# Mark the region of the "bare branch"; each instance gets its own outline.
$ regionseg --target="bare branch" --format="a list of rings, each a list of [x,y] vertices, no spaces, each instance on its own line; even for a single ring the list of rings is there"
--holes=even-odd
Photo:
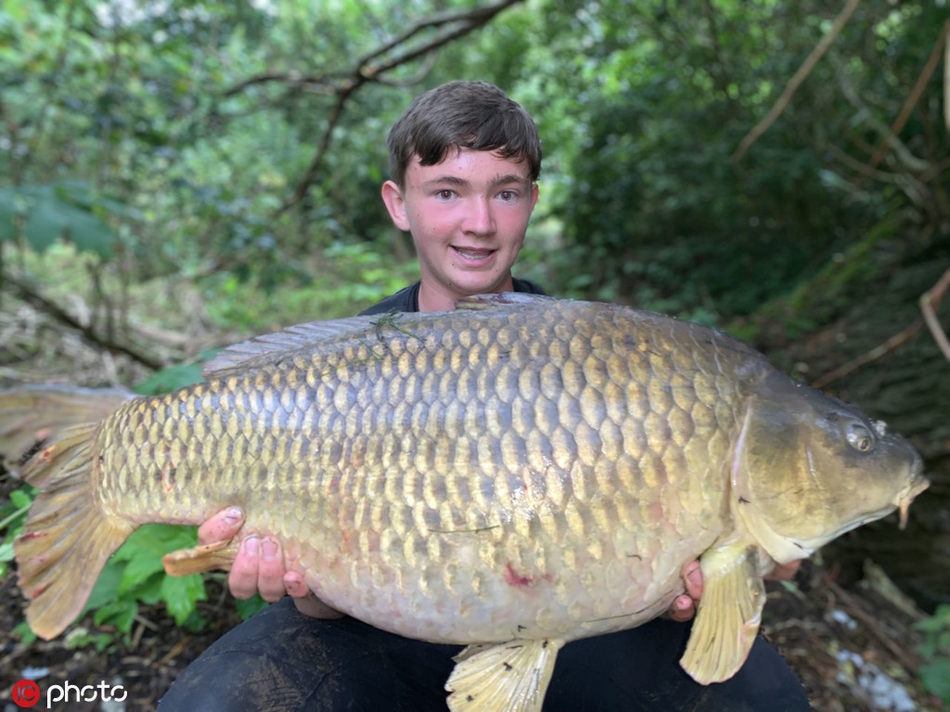
[[[275,217],[281,214],[302,200],[311,186],[315,182],[324,156],[329,148],[333,132],[342,117],[345,104],[355,87],[349,91],[340,94],[323,134],[321,141],[313,158],[304,175],[300,180],[293,192],[274,213]]]
[[[936,310],[950,286],[950,269],[948,269],[933,287],[922,295],[920,299],[920,307],[926,322],[936,343],[946,358],[950,362],[950,343],[936,316]]]
[[[426,29],[445,26],[456,23],[466,23],[474,29],[486,23],[503,10],[523,0],[500,0],[494,4],[458,11],[451,11],[439,13],[417,23],[392,40],[366,55],[359,62],[359,66],[364,66],[393,49],[403,44],[413,37]]]
[[[76,319],[61,307],[35,291],[26,283],[9,274],[4,274],[4,283],[12,286],[14,292],[18,297],[64,325],[77,331],[88,341],[100,348],[125,354],[137,362],[153,370],[159,370],[164,366],[160,361],[131,347],[99,334],[95,330]]]
[[[858,357],[816,379],[811,385],[816,388],[821,388],[836,380],[845,377],[894,350],[914,336],[923,326],[922,320],[918,319],[909,326],[883,343]]]
[[[840,32],[847,23],[859,4],[861,0],[848,0],[846,5],[836,18],[831,28],[815,47],[787,84],[781,95],[766,117],[745,136],[732,156],[733,164],[738,163],[755,141],[765,133],[784,111],[794,94],[810,73],[821,57],[825,54]]]
[[[876,118],[875,114],[862,100],[847,76],[847,72],[838,58],[833,53],[830,58],[835,67],[835,75],[843,97],[858,111],[864,114],[868,126],[883,137],[882,147],[891,147],[901,164],[910,170],[919,173],[927,170],[930,165],[927,161],[914,155],[900,139],[894,131],[883,122]],[[861,171],[862,175],[867,175],[876,168],[880,161],[872,160],[865,169]]]
[[[275,216],[282,214],[301,201],[317,179],[324,158],[330,146],[333,132],[343,116],[346,103],[360,87],[369,82],[384,84],[389,82],[382,75],[395,68],[430,54],[434,50],[476,30],[487,23],[503,10],[524,0],[500,0],[492,4],[461,11],[441,13],[417,23],[397,37],[359,59],[352,72],[322,77],[297,77],[292,80],[298,84],[323,88],[332,86],[337,99],[313,158],[304,174],[290,195],[275,212]],[[420,44],[397,53],[384,62],[374,64],[375,60],[399,48],[420,33],[431,28],[443,28],[435,36]],[[254,82],[275,80],[278,75],[261,75],[246,82],[242,86],[248,86]],[[417,75],[421,80],[427,70]]]
[[[817,378],[811,385],[816,388],[821,388],[836,380],[845,377],[894,350],[906,342],[918,332],[926,322],[935,340],[946,358],[950,361],[950,343],[936,317],[935,312],[943,297],[950,287],[950,269],[948,269],[931,289],[924,293],[920,298],[920,307],[924,315],[923,319],[918,319],[900,332],[875,348],[839,367]]]
[[[295,70],[280,72],[272,71],[255,75],[225,90],[223,95],[227,97],[238,94],[250,87],[259,84],[278,83],[305,88],[311,92],[331,95],[354,89],[354,80],[375,78],[380,73],[411,60],[484,25],[505,9],[524,0],[500,0],[493,4],[464,10],[439,13],[416,23],[396,37],[357,60],[353,70],[315,75],[307,75]],[[373,66],[373,61],[404,44],[417,35],[427,30],[457,24],[462,25],[454,31],[446,31],[427,43],[388,62]]]
[[[871,170],[875,169],[885,155],[894,138],[902,131],[914,107],[919,100],[930,78],[938,65],[944,45],[950,33],[950,19],[945,24],[929,57],[915,85],[906,100],[899,114],[891,128],[889,135],[881,144],[868,165]]]

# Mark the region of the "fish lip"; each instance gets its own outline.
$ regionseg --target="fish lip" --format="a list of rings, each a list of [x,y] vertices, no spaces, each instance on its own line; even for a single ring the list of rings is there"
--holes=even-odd
[[[923,469],[923,459],[915,449],[911,449],[914,456],[908,468],[907,485],[897,494],[893,503],[899,510],[899,529],[904,530],[908,521],[910,505],[916,497],[930,486],[930,481],[922,475]]]
[[[930,486],[930,481],[920,475],[920,468],[914,468],[913,478],[907,488],[900,492],[895,499],[894,504],[899,510],[899,529],[904,530],[907,524],[909,516],[909,509],[911,504],[916,497]]]

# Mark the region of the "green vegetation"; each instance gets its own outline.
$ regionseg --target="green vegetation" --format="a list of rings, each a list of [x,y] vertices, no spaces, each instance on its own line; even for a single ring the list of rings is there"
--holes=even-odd
[[[925,663],[919,668],[918,673],[926,689],[946,703],[950,703],[950,605],[940,605],[932,616],[918,623],[915,627],[925,633],[926,639],[919,651]]]

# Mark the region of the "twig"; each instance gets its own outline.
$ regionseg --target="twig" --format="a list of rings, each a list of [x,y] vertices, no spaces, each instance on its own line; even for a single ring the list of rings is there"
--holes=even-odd
[[[908,96],[888,135],[880,145],[869,163],[868,168],[872,170],[876,168],[885,155],[894,138],[902,131],[914,107],[919,100],[931,76],[938,65],[944,45],[950,32],[950,19],[945,24],[931,53],[915,85]]]
[[[324,157],[329,148],[334,130],[342,117],[346,101],[356,88],[356,86],[340,94],[323,134],[321,141],[304,175],[298,182],[293,192],[274,213],[275,217],[280,215],[302,200],[315,181]]]
[[[950,286],[950,269],[948,269],[931,289],[924,293],[920,298],[920,307],[928,327],[935,341],[948,361],[950,361],[950,343],[936,316],[936,310]]]
[[[944,64],[944,110],[945,126],[950,132],[950,41],[945,41]]]
[[[80,332],[84,338],[101,348],[122,353],[151,369],[158,370],[164,367],[162,363],[148,355],[140,352],[128,345],[120,343],[97,333],[89,326],[82,324],[61,307],[33,290],[26,284],[10,274],[4,274],[4,284],[10,284],[18,297],[65,325]]]
[[[922,320],[918,319],[909,326],[883,343],[857,358],[819,377],[811,385],[816,388],[821,388],[858,370],[869,363],[875,361],[904,343],[917,333],[923,326]]]
[[[386,84],[385,73],[397,67],[429,54],[434,50],[485,25],[499,13],[524,0],[499,0],[492,4],[459,11],[441,13],[417,23],[392,40],[358,59],[354,68],[349,72],[333,75],[337,78],[332,83],[330,76],[305,78],[296,76],[291,80],[300,84],[324,86],[329,82],[333,84],[337,100],[315,153],[304,175],[298,182],[292,193],[273,214],[280,216],[303,199],[312,185],[316,182],[323,160],[329,148],[334,130],[343,116],[346,102],[364,85],[371,82]],[[444,29],[427,41],[396,54],[384,62],[376,62],[379,58],[399,48],[416,35],[425,30],[438,27]],[[239,86],[247,86],[252,83],[277,79],[280,75],[269,74],[250,80]]]
[[[817,378],[811,385],[816,388],[821,388],[836,380],[851,374],[871,362],[877,360],[906,342],[918,332],[926,322],[937,344],[947,359],[950,360],[950,343],[937,318],[935,312],[943,297],[950,287],[950,269],[948,269],[931,289],[920,296],[920,306],[924,319],[918,319],[900,332],[866,353],[831,371]]]
[[[827,51],[837,36],[849,20],[859,4],[861,0],[848,0],[846,5],[836,18],[831,28],[815,47],[787,84],[783,92],[766,117],[745,136],[732,156],[732,160],[734,164],[739,162],[754,142],[764,134],[779,117],[783,112],[794,94],[810,73],[816,64]]]
[[[861,98],[849,79],[846,68],[833,52],[828,56],[835,68],[835,76],[842,94],[847,101],[860,113],[864,115],[866,124],[883,138],[883,145],[892,148],[900,163],[912,172],[921,173],[927,170],[930,166],[929,162],[914,155],[887,124],[877,118],[874,112]],[[878,165],[867,165],[862,172],[863,176],[874,170]]]
[[[828,581],[827,584],[834,595],[847,605],[850,614],[863,622],[871,634],[889,650],[901,663],[907,671],[916,671],[919,665],[919,659],[914,653],[903,648],[895,643],[880,627],[874,617],[863,610],[854,597],[834,581]]]

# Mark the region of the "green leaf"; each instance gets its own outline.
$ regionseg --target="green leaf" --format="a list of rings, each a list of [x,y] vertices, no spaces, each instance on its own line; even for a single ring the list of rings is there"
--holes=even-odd
[[[260,594],[256,594],[248,599],[235,599],[235,605],[236,609],[243,620],[247,620],[269,606],[269,603],[262,598]]]
[[[99,608],[94,614],[93,620],[96,625],[111,625],[115,626],[117,630],[123,633],[130,632],[134,619],[138,612],[138,605],[134,600],[124,599],[120,599],[106,604]]]
[[[25,646],[31,645],[38,640],[38,636],[31,629],[27,621],[23,621],[13,628],[11,632],[12,637],[19,638],[20,642]]]
[[[206,595],[203,578],[198,573],[182,577],[165,576],[162,581],[161,588],[162,597],[170,614],[174,617],[177,624],[181,625],[195,610],[195,605],[198,600],[206,600]]]
[[[15,240],[16,234],[15,223],[17,212],[17,202],[15,194],[13,190],[8,188],[0,188],[0,242]]]
[[[139,550],[129,557],[122,573],[121,583],[119,589],[120,594],[124,595],[144,584],[154,575],[163,570],[161,558],[155,556],[146,550]]]
[[[107,224],[87,211],[60,200],[52,189],[44,189],[28,212],[24,230],[28,241],[35,250],[42,252],[64,235],[71,239],[81,251],[95,252],[106,259],[111,256],[115,235]]]
[[[11,492],[9,498],[16,508],[30,507],[37,491],[27,485],[22,488]],[[32,492],[27,490],[27,486]]]
[[[85,615],[88,611],[95,610],[118,598],[124,564],[112,558],[106,565],[97,580],[82,612],[79,617]]]
[[[918,669],[918,674],[924,685],[929,691],[942,699],[946,702],[950,702],[950,658],[939,658],[933,662],[922,666]]]
[[[111,257],[117,237],[111,227],[96,215],[94,211],[105,211],[120,205],[112,201],[96,200],[92,198],[89,189],[79,182],[74,181],[66,185],[60,184],[36,185],[0,189],[0,242],[15,239],[16,215],[25,215],[24,234],[31,247],[38,252],[43,252],[63,235],[69,239],[82,251],[94,252],[105,258]]]
[[[202,366],[198,363],[172,366],[157,372],[149,378],[136,386],[134,390],[138,393],[144,395],[155,395],[164,393],[203,381]]]

